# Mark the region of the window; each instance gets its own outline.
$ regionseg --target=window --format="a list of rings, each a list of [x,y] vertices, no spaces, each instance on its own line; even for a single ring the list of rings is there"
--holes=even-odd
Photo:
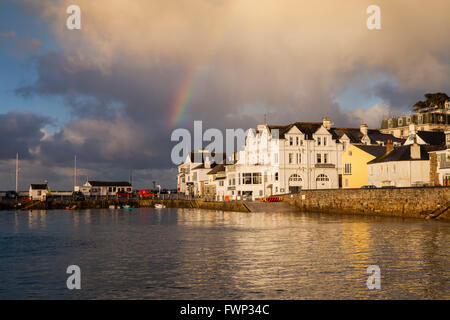
[[[344,174],[351,174],[351,163],[346,163],[344,166]]]
[[[275,181],[278,181],[278,172],[276,172],[275,175]]]
[[[403,125],[403,119],[401,118],[399,119],[398,120],[398,125],[401,126]]]
[[[224,185],[224,181],[219,181],[219,186],[223,187]]]
[[[243,173],[243,184],[251,184],[252,182],[252,177],[251,173]]]
[[[318,153],[317,156],[317,163],[321,163],[321,154]]]
[[[299,137],[296,137],[296,145],[299,145]]]
[[[293,162],[293,154],[291,153],[289,153],[288,157],[289,155],[289,164],[292,164]]]
[[[324,163],[328,163],[328,154],[326,153],[323,155],[324,157],[323,161],[324,159]]]
[[[329,181],[329,179],[326,175],[322,174],[320,174],[316,179],[316,181]]]
[[[323,144],[325,147],[327,143],[327,139],[325,136],[323,139]]]
[[[293,137],[291,137],[293,136],[289,137],[289,145],[292,146],[293,144]]]
[[[318,137],[317,140],[317,145],[320,146],[321,144],[321,137]]]
[[[289,182],[295,182],[302,181],[302,180],[301,176],[297,175],[298,174],[294,174],[289,177]]]
[[[261,184],[262,182],[261,177],[261,173],[253,173],[253,184]]]

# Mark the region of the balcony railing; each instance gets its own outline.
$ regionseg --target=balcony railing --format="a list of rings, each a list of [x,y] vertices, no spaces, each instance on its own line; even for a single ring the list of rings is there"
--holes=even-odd
[[[335,164],[327,163],[316,163],[315,166],[315,168],[335,168]]]

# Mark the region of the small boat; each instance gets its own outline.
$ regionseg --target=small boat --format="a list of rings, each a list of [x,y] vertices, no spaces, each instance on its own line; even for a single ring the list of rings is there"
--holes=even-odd
[[[130,210],[134,209],[134,208],[128,205],[124,205],[122,208],[126,210]]]
[[[64,209],[69,210],[75,210],[77,207],[75,205],[71,207],[68,206]]]
[[[155,204],[155,208],[161,209],[162,208],[166,208],[166,206],[162,204]]]

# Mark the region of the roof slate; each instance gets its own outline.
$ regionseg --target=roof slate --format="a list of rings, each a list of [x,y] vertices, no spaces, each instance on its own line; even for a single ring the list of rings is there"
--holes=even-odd
[[[88,182],[91,186],[100,187],[118,186],[123,187],[131,187],[131,184],[128,182],[122,181],[116,182],[118,181],[88,181]]]

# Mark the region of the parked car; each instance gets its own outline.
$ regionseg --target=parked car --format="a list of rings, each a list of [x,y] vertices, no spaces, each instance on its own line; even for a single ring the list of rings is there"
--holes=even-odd
[[[151,190],[139,190],[139,196],[144,197],[150,197],[155,196],[155,192],[154,194]]]
[[[394,186],[387,185],[385,186],[380,187],[386,189],[392,189],[396,187]]]
[[[371,189],[378,188],[374,185],[365,185],[360,188],[367,189]]]
[[[6,198],[11,199],[17,199],[19,198],[19,194],[15,191],[7,191],[5,195]]]
[[[121,198],[123,197],[128,198],[132,198],[133,196],[133,194],[132,193],[124,192],[118,192],[117,191],[116,196]]]
[[[76,191],[72,193],[72,199],[75,201],[84,201],[85,199],[85,198],[84,194],[80,191]]]

